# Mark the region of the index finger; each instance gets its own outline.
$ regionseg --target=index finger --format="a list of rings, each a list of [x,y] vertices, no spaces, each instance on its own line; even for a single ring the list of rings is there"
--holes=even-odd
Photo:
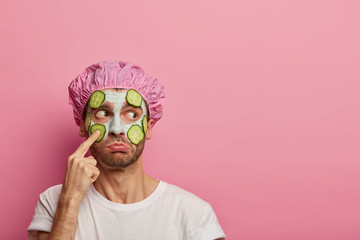
[[[100,134],[101,133],[97,130],[87,139],[81,144],[80,145],[74,153],[73,155],[75,156],[79,156],[83,157],[89,149],[92,144],[97,140]]]

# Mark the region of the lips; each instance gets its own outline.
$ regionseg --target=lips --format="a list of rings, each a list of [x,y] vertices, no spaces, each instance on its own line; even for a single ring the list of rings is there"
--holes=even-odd
[[[129,146],[126,145],[121,143],[116,143],[109,145],[107,148],[111,150],[111,151],[115,151],[126,152],[130,150]]]

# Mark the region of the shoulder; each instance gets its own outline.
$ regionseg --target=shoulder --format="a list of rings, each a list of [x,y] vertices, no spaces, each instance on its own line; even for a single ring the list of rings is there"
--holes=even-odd
[[[62,184],[58,184],[60,185],[57,185],[50,187],[40,194],[40,199],[43,198],[45,198],[51,200],[58,200],[59,197],[62,190]]]
[[[51,228],[52,220],[54,217],[56,210],[58,202],[59,197],[62,189],[62,185],[58,185],[51,187],[46,190],[40,194],[35,210],[32,221],[31,222],[29,227],[28,228],[29,234],[33,234],[30,232],[33,230],[38,230],[48,232],[50,232]]]
[[[208,202],[204,200],[192,193],[177,186],[171,184],[165,183],[165,190],[163,194],[163,200],[166,204],[167,208],[166,209],[168,215],[174,214],[181,223],[178,224],[186,227],[189,236],[194,236],[193,240],[194,239],[215,239],[220,238],[225,236],[218,221],[217,217],[212,207]]]
[[[202,199],[196,195],[182,188],[175,185],[164,182],[163,182],[165,186],[164,197],[165,198],[170,202],[171,202],[176,205],[180,208],[187,209],[189,209],[196,212],[203,211],[206,209],[211,208],[209,203]]]
[[[198,202],[204,202],[202,203],[206,202],[194,194],[180,187],[173,184],[167,183],[168,182],[163,182],[163,183],[165,186],[165,193],[168,195],[186,200]]]
[[[62,189],[62,184],[58,185],[57,185],[50,187],[40,194],[39,199],[39,201],[41,204],[52,212],[55,213],[55,212],[58,202]]]

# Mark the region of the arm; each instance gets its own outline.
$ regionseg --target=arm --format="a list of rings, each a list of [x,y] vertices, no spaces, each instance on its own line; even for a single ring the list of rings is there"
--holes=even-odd
[[[55,240],[59,239],[63,240],[68,239],[74,239],[76,234],[78,214],[82,200],[84,199],[91,184],[96,180],[100,173],[96,166],[97,161],[92,156],[85,158],[84,156],[90,147],[96,140],[99,135],[98,130],[79,146],[79,147],[69,158],[65,177],[56,212],[53,221],[51,233],[38,232],[39,239],[48,239]]]
[[[50,236],[50,233],[41,231],[38,231],[37,234],[37,239],[40,240],[49,240]]]
[[[79,211],[80,205],[82,199],[73,199],[65,194],[61,193],[57,209],[55,214],[51,231],[50,236],[52,240],[59,239],[74,239],[76,231],[77,225],[77,219]]]

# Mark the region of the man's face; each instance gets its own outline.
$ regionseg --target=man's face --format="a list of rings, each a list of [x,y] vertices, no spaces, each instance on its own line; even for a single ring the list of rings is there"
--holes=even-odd
[[[89,103],[87,111],[84,129],[87,133],[87,137],[91,135],[90,130],[93,125],[103,126],[106,131],[103,139],[99,142],[95,142],[90,148],[92,155],[98,160],[110,167],[115,168],[124,168],[133,164],[136,162],[142,153],[145,143],[145,138],[136,145],[129,140],[127,136],[129,130],[133,125],[137,125],[141,126],[142,119],[148,114],[143,100],[141,107],[135,107],[129,104],[126,99],[127,90],[120,90],[108,89],[102,91],[105,95],[105,99],[101,106],[96,108],[91,108]],[[145,137],[149,139],[148,133]]]

